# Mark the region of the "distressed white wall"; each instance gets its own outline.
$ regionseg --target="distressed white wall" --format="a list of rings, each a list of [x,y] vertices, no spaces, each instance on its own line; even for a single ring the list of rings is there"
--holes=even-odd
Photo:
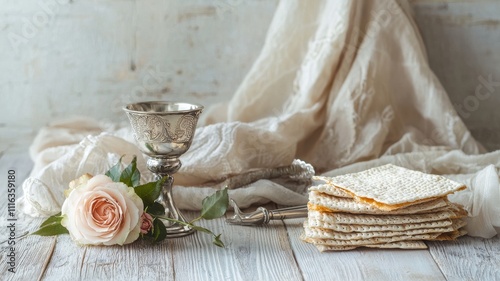
[[[259,52],[274,11],[278,1],[268,0],[257,1],[227,0],[172,1],[158,0],[0,0],[0,94],[1,123],[5,126],[39,127],[56,118],[80,114],[113,120],[125,119],[121,106],[132,101],[158,99],[182,100],[201,103],[206,105],[229,99]]]
[[[125,119],[120,107],[127,102],[148,99],[181,99],[207,105],[229,99],[259,52],[278,0],[29,0],[0,0],[0,127],[8,128],[19,127],[34,131],[48,122],[69,115],[86,115],[116,121]],[[447,90],[458,111],[475,136],[491,149],[500,147],[500,21],[500,0],[459,1],[453,0],[411,0],[417,22],[428,50],[431,66]],[[488,87],[483,80],[493,81]],[[475,91],[481,86],[479,97]]]
[[[450,98],[462,119],[471,130],[472,134],[489,149],[500,149],[500,0],[450,1],[413,0],[416,20],[427,48],[430,64],[435,73],[446,89]]]

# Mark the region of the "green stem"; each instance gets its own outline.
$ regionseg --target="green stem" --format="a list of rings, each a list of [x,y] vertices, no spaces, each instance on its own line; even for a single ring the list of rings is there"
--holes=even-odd
[[[195,219],[188,223],[167,217],[161,216],[156,216],[156,218],[162,219],[180,224],[186,226],[188,226],[194,228],[195,226],[195,225],[192,223],[199,220],[203,217],[199,217]],[[214,238],[214,244],[219,245],[215,243],[217,236],[217,235],[210,230],[206,228],[201,227],[199,228],[202,228],[212,235]],[[195,227],[199,227],[200,226],[197,226]]]
[[[172,218],[161,216],[154,216],[157,218],[170,221],[173,222],[186,226],[192,226],[192,223],[189,223],[182,221],[177,220]]]
[[[203,218],[201,217],[202,216],[198,217],[189,222],[190,224],[194,224],[193,223],[200,220],[201,219]]]

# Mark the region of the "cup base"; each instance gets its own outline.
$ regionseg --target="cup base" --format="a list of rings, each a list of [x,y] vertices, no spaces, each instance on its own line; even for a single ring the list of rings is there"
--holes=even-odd
[[[176,224],[171,224],[171,222],[161,220],[165,223],[167,234],[167,238],[175,238],[184,237],[192,234],[196,231],[195,230],[189,227]]]

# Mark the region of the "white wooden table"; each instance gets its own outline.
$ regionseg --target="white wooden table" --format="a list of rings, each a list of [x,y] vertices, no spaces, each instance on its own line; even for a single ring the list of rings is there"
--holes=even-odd
[[[170,239],[158,244],[140,241],[127,246],[97,247],[81,247],[72,243],[68,235],[53,237],[30,236],[16,240],[15,250],[16,274],[8,271],[8,242],[1,243],[0,280],[195,280],[403,280],[500,280],[500,238],[484,239],[465,237],[455,242],[428,242],[429,250],[396,250],[360,249],[344,252],[319,253],[314,246],[299,241],[303,219],[280,221],[261,227],[246,227],[229,225],[222,219],[211,221],[201,221],[200,224],[222,234],[227,248],[222,249],[212,245],[210,236],[198,233],[184,238]],[[1,186],[0,205],[2,233],[0,242],[8,238],[7,224],[7,175],[9,170],[16,170],[17,199],[22,194],[21,185],[33,166],[26,150],[1,150],[0,161]],[[16,236],[36,229],[43,219],[22,219],[16,220]],[[187,212],[187,217],[193,217],[197,214]]]

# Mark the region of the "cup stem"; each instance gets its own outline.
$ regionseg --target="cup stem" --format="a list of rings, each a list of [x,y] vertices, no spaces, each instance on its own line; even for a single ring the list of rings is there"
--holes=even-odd
[[[156,181],[166,176],[168,177],[164,183],[162,187],[162,191],[160,195],[156,201],[164,206],[165,210],[165,216],[170,218],[184,222],[189,222],[186,219],[176,206],[172,194],[172,190],[174,178],[170,174],[164,173],[155,173]],[[168,238],[182,237],[194,233],[194,229],[177,223],[166,220],[161,220],[164,224],[166,228]]]

